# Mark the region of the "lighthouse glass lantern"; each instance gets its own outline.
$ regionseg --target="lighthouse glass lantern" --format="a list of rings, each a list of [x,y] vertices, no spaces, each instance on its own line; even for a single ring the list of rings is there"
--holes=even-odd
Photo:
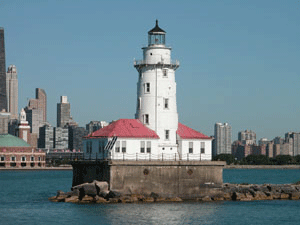
[[[153,29],[148,32],[148,46],[157,45],[165,45],[165,36],[166,32],[159,27],[158,24],[158,20],[156,20],[156,25]]]

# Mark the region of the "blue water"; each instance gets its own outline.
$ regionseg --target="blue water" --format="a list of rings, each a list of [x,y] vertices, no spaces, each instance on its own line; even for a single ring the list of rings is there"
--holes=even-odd
[[[0,171],[0,224],[86,224],[176,224],[272,224],[300,224],[300,201],[279,200],[275,201],[231,202],[220,202],[202,203],[198,202],[178,203],[128,204],[86,205],[67,203],[54,203],[47,200],[50,196],[55,195],[57,190],[69,191],[72,180],[72,171]],[[290,183],[300,180],[300,170],[256,170],[248,169],[242,170],[224,169],[224,182],[239,183]]]

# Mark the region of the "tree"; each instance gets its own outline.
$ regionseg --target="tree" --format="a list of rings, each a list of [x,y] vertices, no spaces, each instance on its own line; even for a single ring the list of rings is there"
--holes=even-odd
[[[279,155],[275,157],[276,164],[279,165],[284,165],[291,164],[293,160],[293,157],[289,155]]]
[[[235,161],[236,161],[234,156],[231,154],[220,154],[218,155],[213,157],[213,161],[226,161],[226,164],[229,165],[235,163]]]
[[[243,158],[240,164],[243,165],[269,165],[270,163],[270,161],[268,157],[264,155],[248,155],[247,157]]]

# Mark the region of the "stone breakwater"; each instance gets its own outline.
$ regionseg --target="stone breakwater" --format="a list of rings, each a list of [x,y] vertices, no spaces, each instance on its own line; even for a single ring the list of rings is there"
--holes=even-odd
[[[286,200],[300,200],[300,184],[265,184],[261,185],[253,184],[234,184],[224,183],[218,190],[217,194],[211,195],[206,195],[193,199],[182,199],[178,197],[169,197],[171,198],[162,197],[155,193],[151,193],[150,195],[124,194],[111,190],[109,190],[107,182],[94,181],[91,183],[86,183],[72,187],[70,192],[66,192],[58,191],[56,196],[50,197],[49,200],[55,202],[87,203],[127,203],[150,202],[180,202],[184,200],[189,200],[206,202],[211,201],[244,201],[267,200],[277,200],[281,199]]]

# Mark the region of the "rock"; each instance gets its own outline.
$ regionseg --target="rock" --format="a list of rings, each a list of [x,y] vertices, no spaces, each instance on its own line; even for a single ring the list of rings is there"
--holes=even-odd
[[[223,197],[225,201],[226,200],[231,200],[232,198],[231,199],[231,194],[229,193],[224,193]]]
[[[300,198],[300,193],[298,192],[294,192],[290,194],[289,195],[289,199],[292,200],[299,200]]]
[[[78,196],[70,196],[72,197],[65,198],[65,202],[68,202],[75,203],[79,202],[79,200]]]
[[[238,192],[234,192],[232,195],[232,200],[236,201],[240,201],[239,200],[246,197],[245,194],[240,193]]]
[[[182,202],[183,200],[181,198],[177,197],[174,197],[170,198],[166,198],[165,201],[168,202]]]
[[[143,199],[143,202],[149,202],[147,203],[151,202],[154,202],[154,198],[150,197],[147,197]]]
[[[255,192],[253,197],[255,198],[252,200],[267,200],[268,199],[266,194],[265,193],[261,191],[256,191],[258,192]]]
[[[64,202],[65,198],[67,198],[67,196],[62,195],[57,197],[56,198],[57,202]]]
[[[134,202],[132,198],[133,197],[128,196],[124,196],[119,198],[122,203],[133,203]]]
[[[280,199],[281,197],[280,198],[281,194],[278,192],[274,192],[276,193],[272,193],[273,199]]]
[[[296,191],[296,189],[294,187],[290,186],[283,186],[281,189],[281,193],[290,194]]]
[[[280,195],[280,199],[289,199],[289,194],[281,193]]]
[[[109,194],[108,183],[105,181],[100,181],[94,180],[93,182],[95,185],[97,191],[97,195],[101,196],[102,197],[107,197],[105,196]]]
[[[155,202],[165,202],[166,200],[167,199],[163,197],[159,197],[155,199]]]
[[[97,191],[96,186],[94,183],[89,183],[82,186],[82,187],[84,191],[84,194],[90,196],[94,197],[95,196],[97,195]]]
[[[48,200],[54,202],[58,202],[57,197],[55,196],[51,196],[53,197],[49,197]]]
[[[95,202],[94,198],[92,196],[86,195],[80,200],[80,203],[88,203]]]
[[[254,198],[252,194],[248,193],[247,194],[246,192],[245,197],[241,197],[240,200],[241,201],[252,201]]]
[[[223,194],[219,194],[214,196],[213,195],[212,200],[217,201],[224,201],[224,195]]]
[[[98,203],[108,203],[108,202],[105,198],[97,196],[95,198],[95,202]]]
[[[210,196],[205,196],[201,198],[198,200],[201,201],[207,202],[212,201],[212,200]]]
[[[110,192],[104,197],[107,199],[119,197],[121,197],[121,193],[120,193],[116,191],[110,190],[112,191],[108,191]]]
[[[120,198],[109,198],[109,202],[111,203],[115,203],[122,202],[118,199]]]
[[[151,192],[150,197],[154,198],[155,199],[159,197],[159,195],[157,193]]]

